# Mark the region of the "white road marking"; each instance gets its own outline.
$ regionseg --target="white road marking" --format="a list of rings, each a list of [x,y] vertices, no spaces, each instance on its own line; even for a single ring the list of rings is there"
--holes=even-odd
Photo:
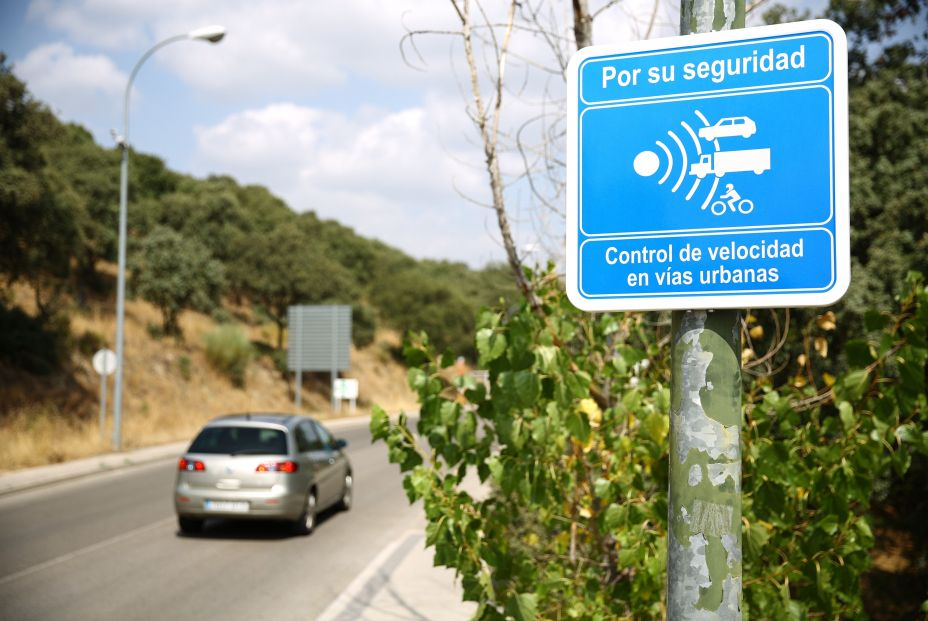
[[[421,530],[408,530],[399,538],[384,548],[325,610],[317,617],[315,621],[340,621],[345,618],[356,618],[356,612],[353,608],[365,606],[382,586],[415,544],[420,543],[425,538]]]

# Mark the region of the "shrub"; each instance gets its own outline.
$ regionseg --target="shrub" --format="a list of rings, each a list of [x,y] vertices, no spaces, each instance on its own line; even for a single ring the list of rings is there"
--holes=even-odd
[[[206,357],[210,365],[218,371],[228,376],[234,386],[239,387],[244,387],[246,370],[254,354],[253,348],[244,331],[240,326],[233,324],[224,324],[210,331],[205,337],[206,345]]]
[[[374,341],[376,329],[376,321],[374,312],[369,306],[358,303],[352,304],[352,340],[355,347],[360,348],[366,347]]]
[[[186,355],[181,355],[178,359],[178,368],[181,376],[185,381],[189,381],[192,376],[192,365],[190,357]]]
[[[90,357],[94,355],[99,350],[108,346],[105,338],[99,334],[91,330],[87,330],[77,338],[75,344],[78,350],[83,356]]]
[[[269,355],[275,367],[282,376],[286,378],[290,372],[288,365],[288,349],[274,349]]]
[[[406,346],[410,386],[419,393],[419,420],[414,434],[404,415],[394,424],[380,408],[371,415],[371,435],[388,443],[390,461],[399,465],[410,502],[421,500],[427,518],[426,544],[435,548],[435,563],[458,570],[466,599],[481,603],[475,619],[662,619],[666,568],[669,413],[671,409],[667,348],[642,314],[582,313],[571,306],[553,276],[535,286],[543,305],[537,313],[528,307],[482,314],[475,339],[481,367],[489,371],[489,387],[467,375],[453,379],[454,356],[436,356],[425,334],[413,335]],[[852,344],[848,371],[836,377],[810,371],[807,381],[776,385],[768,378],[745,375],[742,463],[744,611],[756,619],[865,618],[859,590],[874,541],[868,512],[875,481],[887,472],[906,473],[915,454],[928,454],[926,386],[928,291],[920,279],[912,278],[909,293],[893,314],[870,313],[867,335]],[[463,482],[473,472],[492,490],[485,499],[475,498]]]
[[[67,356],[67,346],[70,335],[69,321],[64,315],[32,317],[17,307],[10,309],[0,303],[0,359],[7,361],[12,366],[17,367],[34,374],[45,375],[60,369]]]

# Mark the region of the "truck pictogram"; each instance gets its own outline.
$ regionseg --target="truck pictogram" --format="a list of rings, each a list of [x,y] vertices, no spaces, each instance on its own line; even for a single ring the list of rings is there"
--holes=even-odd
[[[758,149],[723,151],[701,154],[698,162],[692,164],[689,173],[701,179],[710,174],[721,177],[728,173],[753,171],[757,176],[771,168],[769,148]]]

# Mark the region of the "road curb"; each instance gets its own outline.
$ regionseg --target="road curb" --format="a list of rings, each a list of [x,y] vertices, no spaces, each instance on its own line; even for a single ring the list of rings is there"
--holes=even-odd
[[[145,464],[180,456],[189,443],[185,441],[124,452],[105,454],[62,463],[23,469],[0,475],[0,496],[92,475]]]

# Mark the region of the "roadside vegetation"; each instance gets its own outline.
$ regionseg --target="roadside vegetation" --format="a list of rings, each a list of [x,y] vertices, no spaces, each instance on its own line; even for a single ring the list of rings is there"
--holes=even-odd
[[[453,372],[454,355],[422,333],[410,334],[406,347],[410,386],[418,392],[420,417],[413,431],[407,418],[394,421],[375,409],[370,428],[402,472],[410,502],[421,501],[436,562],[457,570],[467,598],[480,604],[475,619],[665,619],[669,415],[670,411],[670,313],[580,313],[567,301],[556,269],[536,273],[524,270],[506,230],[507,182],[496,163],[514,132],[541,211],[562,205],[558,130],[563,102],[552,101],[539,145],[528,144],[529,124],[498,130],[505,100],[519,97],[503,77],[516,74],[523,85],[538,66],[559,75],[571,50],[592,44],[594,18],[613,4],[591,10],[587,2],[512,2],[505,18],[492,18],[466,2],[450,0],[448,10],[460,19],[461,63],[471,77],[467,109],[487,155],[487,176],[522,302],[518,309],[499,307],[482,313],[474,338],[487,380]],[[831,0],[824,13],[848,31],[850,52],[851,246],[854,275],[847,297],[831,308],[745,311],[742,325],[744,412],[742,427],[743,577],[745,619],[924,619],[928,613],[928,504],[928,294],[922,274],[928,273],[928,52],[924,38],[925,6],[916,0],[865,2]],[[520,36],[543,36],[552,58],[506,56]],[[769,23],[809,18],[776,5],[765,14]],[[574,14],[559,30],[550,15]],[[473,495],[474,477],[490,492]],[[410,33],[406,39],[435,35],[429,29]]]

